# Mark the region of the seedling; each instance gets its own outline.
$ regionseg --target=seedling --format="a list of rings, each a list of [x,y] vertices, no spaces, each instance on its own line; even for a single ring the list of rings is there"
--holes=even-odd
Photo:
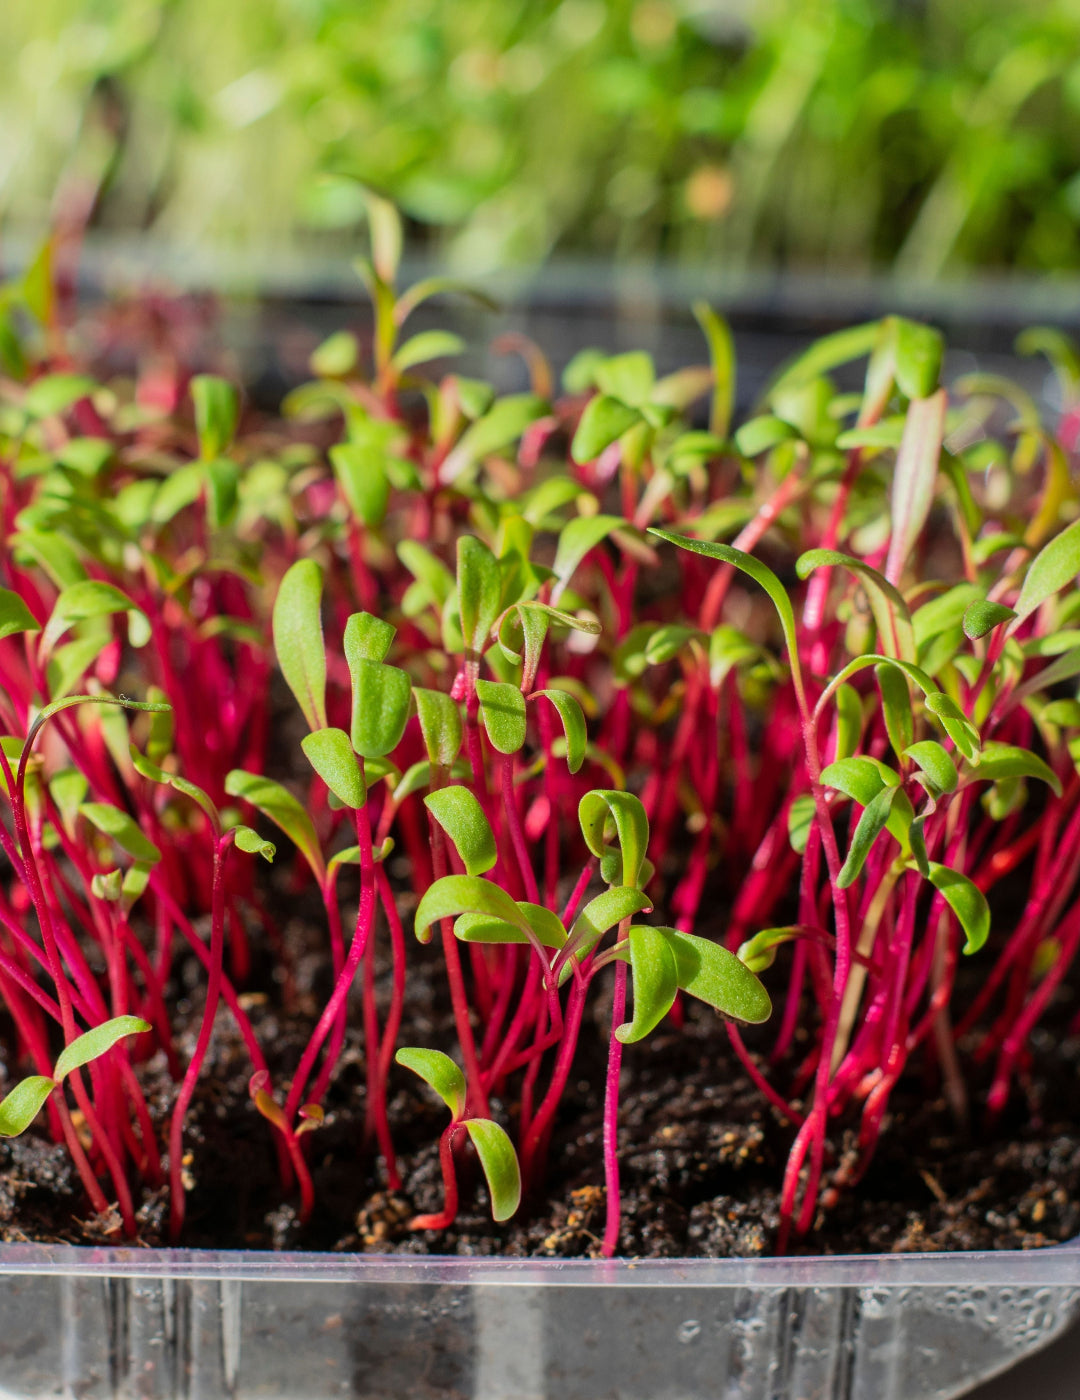
[[[516,1213],[521,1200],[521,1177],[516,1153],[504,1129],[491,1119],[466,1116],[466,1084],[460,1068],[445,1054],[435,1050],[404,1047],[395,1054],[396,1063],[412,1070],[442,1098],[451,1112],[451,1122],[440,1138],[439,1151],[445,1194],[443,1210],[437,1213],[416,1216],[408,1224],[412,1230],[442,1230],[453,1224],[458,1210],[458,1191],[453,1148],[461,1129],[466,1131],[478,1155],[489,1189],[493,1219],[497,1222],[508,1220]]]
[[[942,386],[940,336],[895,316],[828,337],[782,371],[746,420],[735,423],[733,342],[720,317],[698,307],[709,361],[660,378],[647,354],[582,353],[559,389],[540,351],[520,341],[532,386],[519,395],[428,366],[451,342],[405,333],[412,310],[447,283],[397,290],[400,230],[388,205],[374,202],[367,277],[375,304],[373,366],[347,334],[313,356],[314,381],[288,398],[289,428],[247,433],[235,388],[202,376],[177,411],[150,413],[162,386],[103,386],[24,336],[25,383],[0,384],[0,479],[6,504],[0,586],[0,852],[0,997],[8,1014],[9,1056],[36,1071],[5,1100],[9,1123],[45,1106],[50,1134],[67,1145],[93,1211],[115,1198],[128,1235],[146,1193],[168,1183],[172,1238],[184,1238],[184,1154],[220,1011],[245,1044],[252,1105],[304,1229],[342,1136],[312,1129],[349,1111],[338,1067],[362,1055],[367,1119],[355,1179],[408,1190],[388,1093],[396,1055],[445,1097],[453,1117],[440,1142],[447,1202],[424,1226],[448,1226],[456,1210],[455,1143],[475,1142],[501,1220],[523,1187],[538,1195],[582,1042],[600,1022],[608,1056],[596,1175],[607,1187],[603,1253],[628,1245],[620,1216],[619,1089],[643,1040],[658,1057],[688,1016],[709,1018],[792,1139],[780,1200],[780,1248],[868,1166],[900,1077],[915,1071],[968,1116],[967,1050],[995,1062],[986,1113],[999,1114],[1026,1064],[1046,1008],[1068,990],[1080,952],[1080,589],[1080,531],[1065,447],[1021,388],[985,375]],[[418,1038],[407,985],[427,961],[457,1040],[453,1058],[397,1046]],[[54,1047],[132,1018],[149,1031],[60,1075]],[[246,1008],[255,989],[307,1032],[295,1060],[261,1039]],[[325,1001],[297,1003],[290,953],[302,925],[307,957],[325,950]],[[189,991],[199,1031],[188,1063],[175,1030],[180,948],[203,980]],[[168,1114],[146,1096],[141,1059],[161,1051],[178,1088]],[[831,375],[865,359],[863,391],[840,393]],[[1072,394],[1068,347],[1036,336]],[[996,897],[1007,878],[1021,897],[1011,924]],[[276,862],[274,885],[232,848]],[[971,957],[973,992],[956,986],[960,958]],[[271,706],[279,671],[291,717]]]
[[[0,1137],[17,1137],[27,1130],[53,1091],[61,1088],[65,1078],[75,1070],[103,1056],[126,1036],[151,1031],[149,1023],[137,1017],[126,1016],[111,1019],[75,1038],[58,1057],[51,1074],[30,1076],[17,1083],[0,1102]]]

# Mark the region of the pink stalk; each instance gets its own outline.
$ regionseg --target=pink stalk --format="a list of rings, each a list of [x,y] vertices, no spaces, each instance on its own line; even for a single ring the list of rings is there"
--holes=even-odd
[[[606,1193],[606,1221],[602,1247],[603,1257],[612,1258],[618,1246],[621,1214],[617,1130],[619,1087],[623,1046],[614,1031],[625,1022],[627,979],[627,964],[619,959],[615,966],[615,982],[606,1076],[603,1124],[603,1149]],[[620,923],[617,942],[625,941],[629,936],[630,919]]]
[[[183,1180],[183,1138],[184,1122],[211,1039],[223,980],[225,902],[224,873],[225,858],[235,839],[235,831],[230,831],[215,840],[213,855],[212,901],[209,978],[203,1014],[195,1049],[186,1071],[170,1122],[169,1146],[170,1202],[170,1237],[174,1244],[179,1240],[183,1228],[186,1201]]]

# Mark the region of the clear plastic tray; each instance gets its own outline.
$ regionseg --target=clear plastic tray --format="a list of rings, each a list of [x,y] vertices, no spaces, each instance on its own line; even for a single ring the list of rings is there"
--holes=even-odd
[[[360,1397],[368,1400],[736,1400],[940,1400],[959,1395],[1052,1340],[1080,1313],[1080,1244],[1034,1252],[746,1260],[560,1261],[84,1249],[21,1245],[0,1247],[0,1396],[124,1400]]]

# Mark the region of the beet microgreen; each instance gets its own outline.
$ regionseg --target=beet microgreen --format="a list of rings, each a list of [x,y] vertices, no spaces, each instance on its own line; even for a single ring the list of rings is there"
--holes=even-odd
[[[34,1072],[0,1110],[10,1123],[45,1105],[49,1131],[69,1148],[90,1206],[134,1234],[139,1192],[169,1180],[172,1235],[184,1227],[186,1148],[220,1001],[250,1056],[250,1092],[305,1225],[317,1209],[322,1163],[311,1134],[342,1102],[340,1068],[357,1045],[366,1081],[364,1163],[407,1190],[392,1134],[390,1082],[395,1055],[446,1099],[453,1117],[439,1140],[447,1202],[413,1224],[449,1227],[456,1211],[455,1142],[473,1140],[500,1220],[538,1185],[597,1000],[607,1050],[601,1159],[606,1189],[605,1254],[620,1246],[619,1093],[640,1043],[678,1032],[682,1016],[717,1013],[741,1066],[794,1133],[780,1197],[780,1246],[867,1167],[897,1084],[916,1054],[961,1112],[968,1036],[995,1065],[989,1110],[999,1112],[1025,1062],[1033,1033],[1080,954],[1074,895],[1080,883],[1080,555],[1067,454],[1023,390],[986,374],[943,387],[938,333],[895,317],[828,337],[777,376],[746,421],[734,425],[732,338],[719,316],[698,307],[710,361],[660,378],[647,354],[582,354],[568,367],[561,393],[540,351],[518,340],[532,389],[511,396],[437,367],[460,343],[440,332],[402,333],[418,303],[458,287],[437,281],[398,292],[401,234],[392,208],[371,202],[374,355],[349,334],[330,339],[312,358],[317,381],[289,396],[289,433],[245,431],[235,388],[217,378],[139,380],[137,401],[26,348],[27,385],[0,384],[5,553],[0,573],[0,850],[0,996],[10,1015],[12,1054]],[[280,904],[321,912],[330,975],[295,1062],[261,1039],[245,998],[257,962],[277,961],[273,995],[297,1010]],[[458,1044],[457,1058],[397,1046],[413,1036],[407,986],[413,959],[435,962]],[[174,1028],[178,948],[203,970],[195,1049],[185,1067]],[[167,1124],[144,1092],[139,1059],[158,1049],[180,1087]],[[135,1020],[151,1029],[58,1073],[83,1038]],[[275,665],[298,707],[281,724],[268,699]],[[273,892],[232,847],[287,867]],[[865,357],[863,391],[839,392],[831,375]],[[1023,894],[1011,923],[995,905],[1005,878]],[[851,1127],[853,1150],[834,1164],[832,1135]],[[492,1121],[491,1103],[511,1105],[507,1132]],[[1037,339],[1067,376],[1061,345]],[[975,991],[956,987],[965,954]]]
[[[451,1112],[451,1122],[440,1139],[440,1157],[444,1186],[444,1207],[439,1213],[415,1216],[410,1223],[410,1229],[445,1229],[454,1222],[458,1209],[458,1190],[453,1148],[455,1139],[462,1128],[467,1132],[479,1157],[489,1189],[493,1218],[500,1223],[516,1214],[521,1198],[521,1177],[516,1153],[504,1129],[491,1119],[466,1116],[466,1083],[460,1069],[449,1057],[439,1051],[414,1048],[401,1048],[395,1055],[396,1062],[417,1074],[442,1098]]]

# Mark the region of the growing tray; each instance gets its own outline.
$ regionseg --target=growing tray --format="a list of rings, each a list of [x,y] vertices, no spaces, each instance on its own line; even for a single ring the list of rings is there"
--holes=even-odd
[[[958,1396],[1050,1342],[1080,1313],[1080,1244],[1042,1251],[754,1260],[558,1261],[230,1253],[9,1246],[0,1249],[0,1396],[135,1400],[359,1397],[363,1400],[549,1400],[932,1400]]]

